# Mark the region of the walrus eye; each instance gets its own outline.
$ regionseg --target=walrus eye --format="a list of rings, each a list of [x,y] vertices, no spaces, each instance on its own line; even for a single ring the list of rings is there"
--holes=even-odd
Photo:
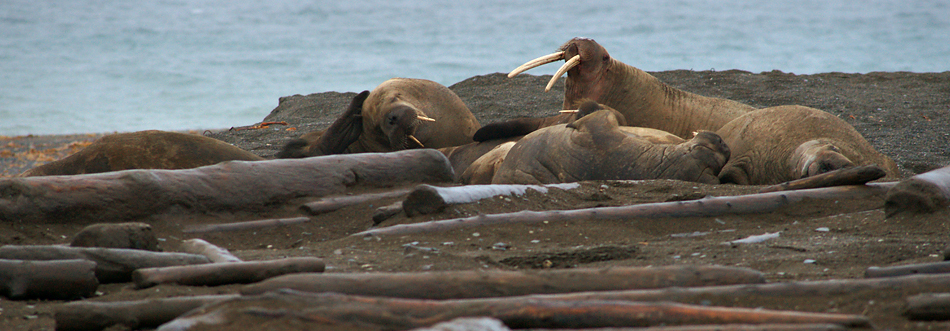
[[[603,57],[603,61],[608,61],[610,58],[609,54],[605,54]]]

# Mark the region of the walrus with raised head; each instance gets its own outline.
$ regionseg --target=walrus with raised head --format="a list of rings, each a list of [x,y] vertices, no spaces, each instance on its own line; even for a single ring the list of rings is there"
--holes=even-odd
[[[83,149],[64,158],[30,169],[19,175],[23,177],[31,176],[70,175],[107,172],[134,169],[185,169],[216,164],[221,162],[234,160],[253,161],[264,160],[261,157],[219,140],[199,135],[154,130],[120,133],[104,136]]]
[[[544,184],[590,180],[641,179],[675,179],[707,183],[718,183],[719,171],[729,158],[729,149],[714,132],[702,131],[689,141],[654,130],[622,130],[626,122],[624,116],[617,111],[589,102],[580,106],[580,113],[590,113],[568,124],[560,124],[543,128],[524,136],[512,146],[496,170],[492,179],[492,183]]]
[[[804,106],[777,106],[758,110],[741,116],[726,124],[717,131],[732,151],[732,156],[719,174],[721,183],[760,185],[776,184],[853,166],[876,165],[884,170],[888,179],[900,178],[900,172],[895,162],[875,149],[847,122],[824,111]]]
[[[565,109],[583,99],[589,99],[612,108],[624,115],[629,126],[659,129],[687,139],[695,132],[703,130],[715,131],[737,117],[754,110],[754,107],[730,100],[702,96],[671,87],[646,72],[617,60],[610,56],[606,49],[593,40],[584,38],[574,38],[560,47],[557,52],[530,61],[510,72],[509,77],[542,65],[561,60],[567,60],[554,75],[545,90],[549,90],[555,81],[566,72],[564,103]]]
[[[388,152],[414,148],[439,148],[462,145],[473,142],[472,136],[480,126],[473,114],[456,94],[441,84],[423,79],[393,78],[382,83],[371,92],[365,91],[356,96],[347,110],[322,133],[309,134],[287,143],[276,156],[280,158],[301,157],[348,153],[375,152]]]

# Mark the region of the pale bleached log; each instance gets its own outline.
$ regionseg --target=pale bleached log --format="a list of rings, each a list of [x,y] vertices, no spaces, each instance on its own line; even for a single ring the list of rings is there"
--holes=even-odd
[[[242,262],[242,260],[232,254],[226,249],[212,244],[202,239],[195,238],[182,241],[180,249],[186,253],[202,255],[208,258],[212,263],[233,262]]]
[[[319,215],[325,213],[334,211],[339,209],[357,204],[387,199],[403,197],[409,193],[412,189],[398,189],[392,191],[377,193],[364,194],[349,196],[328,197],[304,204],[300,209],[312,215]]]
[[[696,200],[642,204],[616,207],[605,207],[569,210],[545,211],[524,211],[509,213],[481,215],[469,217],[409,224],[403,224],[369,230],[356,233],[350,236],[387,235],[401,235],[424,232],[436,232],[469,227],[499,224],[554,222],[582,220],[626,220],[634,218],[712,217],[721,215],[767,213],[783,207],[799,203],[807,198],[824,200],[839,199],[863,199],[882,196],[894,183],[873,183],[868,185],[856,186],[849,186],[752,194],[747,195],[707,198]]]
[[[256,282],[282,275],[301,273],[317,273],[325,271],[325,264],[321,259],[313,257],[297,257],[263,261],[231,262],[215,263],[199,265],[152,268],[144,268],[133,271],[132,278],[137,288],[145,288],[166,283],[195,286],[214,286],[230,284],[244,284]]]
[[[754,283],[764,283],[764,276],[758,271],[742,268],[714,266],[666,266],[662,267],[622,267],[602,269],[580,268],[525,272],[515,271],[455,271],[412,273],[351,273],[299,274],[276,277],[259,283],[247,285],[241,290],[242,294],[252,295],[283,288],[309,292],[331,292],[363,295],[427,299],[452,299],[523,295],[539,293],[561,293],[587,291],[605,291],[627,289],[657,288],[675,286],[682,287]]]
[[[207,304],[237,297],[236,293],[226,295],[214,295],[152,299],[133,301],[106,302],[88,301],[73,302],[56,306],[53,311],[57,331],[98,331],[118,325],[131,330],[155,328],[191,310]]]
[[[309,217],[295,217],[293,218],[269,219],[262,220],[215,224],[207,224],[189,227],[183,230],[184,233],[204,233],[217,232],[240,231],[273,227],[303,223],[311,221]]]
[[[130,282],[132,272],[137,269],[144,268],[183,265],[205,264],[210,262],[205,256],[181,253],[167,253],[130,249],[98,248],[88,248],[80,247],[29,245],[23,246],[8,245],[0,247],[0,259],[31,260],[43,261],[56,260],[84,259],[95,262],[95,275],[100,283]]]
[[[303,328],[330,323],[342,328],[348,325],[396,330],[416,328],[464,317],[486,316],[498,319],[511,328],[577,328],[638,327],[664,325],[752,324],[824,323],[853,327],[870,327],[869,318],[860,315],[817,313],[760,309],[711,307],[664,302],[635,302],[591,300],[579,301],[540,300],[524,297],[516,297],[458,300],[425,300],[370,297],[329,293],[306,293],[284,290],[257,296],[246,296],[210,304],[192,311],[160,327],[161,331],[182,330],[202,322],[203,327],[213,328],[231,324],[237,321],[251,321],[247,316],[254,316],[255,325],[245,325],[251,329],[262,327],[278,328],[282,324]]]
[[[580,187],[579,183],[565,183],[563,184],[537,185],[472,185],[449,187],[441,187],[423,184],[419,185],[408,194],[402,204],[402,208],[408,216],[434,213],[442,211],[447,205],[469,203],[483,199],[503,195],[523,195],[528,190],[534,190],[546,194],[549,188],[554,188],[566,190]]]
[[[442,153],[431,149],[416,149],[390,153],[372,153],[337,155],[298,159],[287,159],[260,161],[229,161],[210,166],[179,170],[132,170],[95,174],[68,176],[53,176],[0,179],[0,192],[4,192],[4,199],[0,199],[0,220],[28,222],[108,222],[127,221],[173,211],[184,212],[256,211],[269,209],[295,198],[324,196],[341,193],[354,186],[375,187],[388,187],[399,184],[453,182],[454,176],[451,165]]]
[[[769,186],[763,188],[758,192],[762,193],[791,190],[797,190],[835,186],[854,185],[862,185],[874,180],[882,178],[887,175],[884,169],[876,165],[865,165],[845,168],[809,177]]]
[[[93,295],[98,287],[99,283],[95,275],[95,261],[77,259],[50,261],[35,261],[0,259],[0,294],[11,299],[50,299],[57,300],[76,299]]]
[[[907,305],[902,314],[909,319],[914,320],[950,320],[950,293],[925,293],[916,295],[907,298]]]
[[[886,267],[869,267],[865,272],[865,277],[871,278],[882,277],[886,277],[903,276],[917,274],[929,274],[950,273],[950,262],[936,262],[932,263],[925,263]]]
[[[887,192],[885,199],[885,214],[890,217],[903,212],[912,213],[932,213],[939,210],[947,209],[950,204],[950,165],[942,168],[937,169],[902,180]]]

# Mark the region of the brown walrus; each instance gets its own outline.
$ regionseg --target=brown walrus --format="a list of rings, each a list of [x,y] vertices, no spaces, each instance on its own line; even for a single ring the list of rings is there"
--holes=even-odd
[[[564,103],[565,109],[583,99],[590,99],[615,109],[626,117],[629,126],[659,129],[684,138],[692,137],[694,132],[702,130],[715,131],[737,117],[754,110],[754,107],[731,100],[707,97],[683,91],[667,85],[648,73],[623,63],[611,57],[606,49],[591,39],[574,38],[560,47],[557,52],[528,62],[510,72],[509,77],[541,65],[561,60],[566,60],[565,64],[560,68],[546,88],[547,91],[562,74],[567,73],[565,88]]]
[[[732,156],[720,173],[719,178],[722,183],[761,185],[775,184],[807,177],[847,167],[874,164],[882,168],[890,179],[900,178],[900,172],[895,162],[872,147],[853,127],[843,120],[824,111],[804,106],[777,106],[754,111],[739,117],[723,126],[717,132],[729,146]]]
[[[653,130],[639,131],[644,135],[620,129],[625,123],[624,115],[610,109],[599,109],[568,124],[560,124],[540,129],[521,138],[509,151],[493,175],[492,183],[541,184],[594,180],[639,179],[675,179],[707,183],[717,183],[719,171],[729,158],[729,149],[716,133],[701,130],[693,139],[676,144],[662,143],[667,138],[648,138]]]
[[[193,134],[152,130],[127,133],[120,133],[104,136],[83,149],[64,158],[28,170],[19,175],[23,177],[31,176],[70,175],[107,172],[134,169],[184,169],[216,164],[225,161],[237,160],[252,161],[263,160],[263,158],[216,139]]]
[[[382,83],[371,92],[365,91],[356,96],[347,110],[322,133],[309,134],[287,143],[276,157],[282,158],[365,152],[388,152],[414,148],[439,148],[462,145],[473,142],[471,137],[480,126],[473,114],[456,94],[441,84],[423,79],[393,78]]]

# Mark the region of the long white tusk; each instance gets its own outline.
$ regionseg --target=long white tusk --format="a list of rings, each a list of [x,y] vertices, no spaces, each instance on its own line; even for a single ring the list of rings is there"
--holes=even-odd
[[[576,66],[580,63],[580,55],[578,54],[573,57],[564,63],[558,71],[554,75],[545,88],[545,92],[548,92],[552,88],[556,81],[570,69]]]
[[[561,110],[558,112],[563,113],[575,113],[579,112],[579,109],[574,109],[572,110]]]
[[[565,52],[563,51],[558,52],[543,56],[530,61],[518,67],[511,71],[508,75],[509,78],[528,70],[545,64],[557,61],[562,60]]]
[[[418,144],[422,147],[424,148],[425,146],[416,138],[412,135],[408,135],[408,139],[409,138]]]
[[[432,122],[435,122],[436,120],[432,118],[422,115],[417,115],[417,118],[420,120]]]

